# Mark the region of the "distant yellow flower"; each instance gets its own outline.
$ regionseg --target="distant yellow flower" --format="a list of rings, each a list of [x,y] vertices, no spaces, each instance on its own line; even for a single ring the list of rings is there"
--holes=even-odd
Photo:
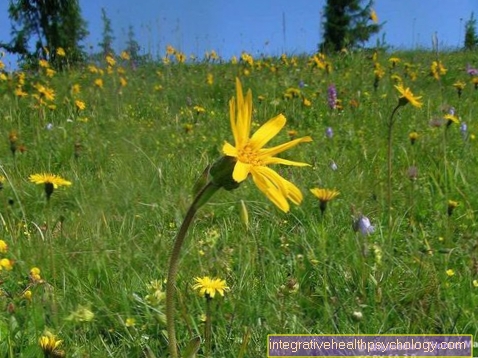
[[[169,45],[167,45],[166,52],[167,55],[173,55],[176,51],[173,46]]]
[[[447,269],[446,272],[447,276],[451,277],[455,275],[455,273],[453,269]]]
[[[475,279],[475,281],[474,279],[472,283],[475,288],[478,288],[478,280]]]
[[[75,105],[78,110],[84,110],[86,108],[86,104],[83,101],[79,100],[75,100]]]
[[[120,84],[123,88],[124,87],[127,85],[127,80],[123,77],[121,77],[119,78]]]
[[[22,293],[22,298],[27,299],[25,300],[31,301],[32,297],[32,292],[31,290],[27,290]]]
[[[63,340],[57,340],[55,336],[49,332],[45,332],[47,333],[39,338],[39,344],[41,348],[45,354],[45,357],[54,357],[57,355],[53,355],[61,344]]]
[[[30,271],[30,280],[34,282],[38,282],[41,281],[41,277],[40,273],[41,273],[40,269],[37,267],[32,267]]]
[[[51,78],[54,77],[55,73],[56,75],[56,71],[50,68],[48,68],[47,70],[46,68],[46,73],[47,77]]]
[[[417,139],[418,139],[419,135],[417,132],[412,132],[410,133],[409,134],[409,138],[412,145],[414,144]]]
[[[0,271],[2,268],[8,271],[11,271],[13,268],[13,261],[9,259],[5,258],[4,258],[0,260]]]
[[[413,95],[413,94],[409,88],[405,88],[401,85],[396,85],[395,88],[399,91],[400,95],[399,100],[399,104],[404,105],[408,103],[410,103],[414,106],[419,108],[423,105],[422,104],[419,100],[421,99],[421,96],[418,97]]]
[[[378,23],[378,17],[375,10],[372,9],[370,13],[370,18],[374,23]]]
[[[23,91],[22,87],[18,86],[14,91],[14,93],[16,96],[21,98],[24,97],[28,96],[28,93],[24,91]]]
[[[465,88],[466,84],[466,83],[462,81],[458,81],[454,83],[453,86],[455,88],[458,90],[463,90]]]
[[[89,65],[88,67],[88,71],[91,73],[94,73],[95,74],[99,72],[98,68],[97,67],[93,65]]]
[[[39,61],[39,66],[45,68],[49,68],[49,64],[47,60],[41,59]]]
[[[105,59],[108,64],[108,65],[113,67],[116,63],[115,59],[111,55],[107,55]]]
[[[199,290],[199,295],[202,296],[206,295],[207,298],[214,298],[217,291],[221,296],[224,296],[224,292],[229,290],[229,287],[226,286],[226,281],[219,279],[212,279],[207,276],[201,278],[197,277],[195,278],[196,284],[195,283],[192,289]]]
[[[447,212],[449,216],[451,216],[456,207],[459,205],[457,201],[449,200],[448,203]]]
[[[430,72],[433,77],[437,80],[439,80],[441,76],[446,74],[447,73],[447,69],[444,66],[440,61],[433,61],[430,68]]]
[[[455,124],[459,124],[460,122],[457,116],[456,116],[452,114],[445,114],[443,118],[447,120],[448,124],[455,123]]]
[[[205,112],[206,110],[202,107],[197,105],[193,107],[194,110],[198,115]]]
[[[0,240],[0,253],[6,253],[8,251],[8,247],[7,243],[3,240]]]
[[[275,157],[275,155],[287,150],[299,144],[312,141],[310,137],[302,137],[271,148],[263,148],[269,141],[279,133],[286,123],[286,118],[281,114],[271,119],[263,125],[250,137],[252,122],[252,93],[250,89],[244,99],[241,81],[236,78],[236,90],[237,98],[232,98],[229,103],[230,111],[230,120],[235,143],[235,147],[227,142],[223,145],[223,153],[227,156],[235,158],[236,161],[232,177],[237,183],[241,183],[250,175],[257,186],[275,205],[285,212],[289,212],[289,200],[298,205],[302,200],[302,194],[296,186],[282,177],[268,166],[272,164],[280,164],[298,166],[306,166],[310,164]]]
[[[128,61],[130,60],[130,54],[126,51],[122,51],[120,55],[121,59]]]
[[[302,102],[305,107],[310,107],[311,105],[312,104],[310,100],[304,97],[303,100],[303,102]]]
[[[59,176],[51,174],[34,174],[29,176],[30,181],[36,184],[44,184],[45,188],[45,191],[48,201],[55,188],[56,190],[60,186],[69,186],[73,183],[64,179]]]
[[[136,323],[136,320],[133,318],[127,318],[125,322],[125,326],[128,327],[134,327]]]
[[[323,214],[326,209],[327,205],[327,203],[337,197],[340,193],[336,190],[332,190],[321,188],[312,188],[314,189],[310,189],[310,192],[319,199],[320,203],[320,209]]]
[[[390,57],[392,58],[388,58],[390,59],[388,60],[392,66],[393,67],[394,67],[401,61],[400,58],[394,57]]]
[[[99,88],[103,88],[103,80],[100,78],[96,79],[94,82],[95,86],[97,86]]]
[[[81,92],[81,88],[80,84],[76,84],[72,85],[72,86],[71,90],[73,94],[79,94]]]
[[[186,60],[186,56],[185,54],[180,52],[176,52],[175,55],[175,57],[178,63],[184,63]]]
[[[43,173],[45,174],[34,174],[29,176],[29,180],[34,183],[37,184],[53,184],[53,185],[55,189],[59,187],[60,186],[69,186],[73,183],[64,179],[59,176],[52,174],[47,174]]]
[[[207,83],[208,85],[212,85],[214,82],[214,77],[212,73],[208,73],[207,76]]]
[[[56,54],[61,57],[65,57],[66,56],[66,52],[65,51],[62,47],[58,47],[56,50]]]

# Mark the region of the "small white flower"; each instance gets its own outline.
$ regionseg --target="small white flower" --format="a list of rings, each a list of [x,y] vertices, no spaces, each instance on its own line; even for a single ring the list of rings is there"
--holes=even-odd
[[[48,123],[45,127],[46,130],[52,130],[54,126],[53,125],[52,123]]]
[[[330,163],[330,168],[334,171],[336,171],[338,168],[337,164],[333,161]]]

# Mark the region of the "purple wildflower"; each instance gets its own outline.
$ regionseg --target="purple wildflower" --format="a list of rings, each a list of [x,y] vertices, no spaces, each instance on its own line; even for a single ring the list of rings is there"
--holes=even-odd
[[[467,74],[469,74],[471,76],[478,76],[478,69],[474,68],[471,67],[470,64],[467,64],[467,68],[466,70]]]
[[[334,130],[330,127],[327,127],[325,131],[325,134],[327,138],[332,138],[334,134],[333,131]]]
[[[355,221],[353,226],[355,231],[356,231],[360,232],[363,236],[367,236],[375,231],[375,227],[371,225],[370,220],[366,217],[362,215],[360,215],[360,217]]]
[[[336,88],[334,84],[330,84],[328,88],[328,104],[331,109],[336,109],[337,103],[337,92]]]

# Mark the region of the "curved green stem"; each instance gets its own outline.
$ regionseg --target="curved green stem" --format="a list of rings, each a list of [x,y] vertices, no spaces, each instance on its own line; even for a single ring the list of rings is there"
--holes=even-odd
[[[395,112],[403,105],[399,103],[394,109],[391,114],[388,125],[388,148],[387,152],[388,174],[387,202],[389,217],[389,237],[391,237],[391,232],[393,220],[392,217],[392,137],[392,131],[395,120],[394,119]]]
[[[168,345],[171,357],[174,358],[179,358],[177,344],[174,315],[175,313],[175,300],[176,280],[179,267],[179,261],[181,249],[185,239],[188,230],[198,209],[209,200],[209,199],[220,187],[210,182],[204,186],[196,196],[193,202],[188,210],[180,228],[176,236],[173,248],[170,257],[168,274],[166,286],[166,319],[168,339]]]

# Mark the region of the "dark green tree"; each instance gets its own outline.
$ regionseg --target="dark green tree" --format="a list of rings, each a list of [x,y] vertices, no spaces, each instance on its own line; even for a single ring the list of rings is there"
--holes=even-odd
[[[139,56],[140,47],[139,43],[136,41],[135,36],[134,30],[132,25],[129,26],[127,37],[128,35],[128,40],[126,44],[126,50],[129,54],[132,60],[137,61],[139,60],[140,54]]]
[[[464,48],[467,50],[471,50],[475,49],[478,45],[478,37],[476,31],[476,20],[474,17],[474,13],[472,13],[470,19],[466,22],[465,27],[465,31]]]
[[[370,0],[366,6],[361,6],[362,0],[327,0],[324,10],[324,18],[325,16],[323,41],[319,48],[323,51],[339,51],[344,48],[353,48],[362,45],[369,40],[372,35],[379,32],[383,25],[376,23],[375,14],[372,9],[373,4],[373,0]]]
[[[103,24],[102,42],[98,43],[101,48],[102,54],[103,56],[110,55],[114,54],[113,46],[113,42],[115,39],[113,31],[111,24],[111,20],[107,17],[106,11],[103,7],[100,12],[102,12],[101,17]]]
[[[39,59],[47,59],[55,67],[60,68],[66,63],[72,64],[83,60],[85,56],[81,42],[88,34],[86,24],[81,15],[81,11],[78,0],[10,0],[9,9],[9,14],[12,24],[11,34],[12,38],[9,43],[0,43],[0,47],[9,52],[19,55],[20,61],[36,65]],[[65,50],[65,56],[57,55],[56,50],[61,47]]]

